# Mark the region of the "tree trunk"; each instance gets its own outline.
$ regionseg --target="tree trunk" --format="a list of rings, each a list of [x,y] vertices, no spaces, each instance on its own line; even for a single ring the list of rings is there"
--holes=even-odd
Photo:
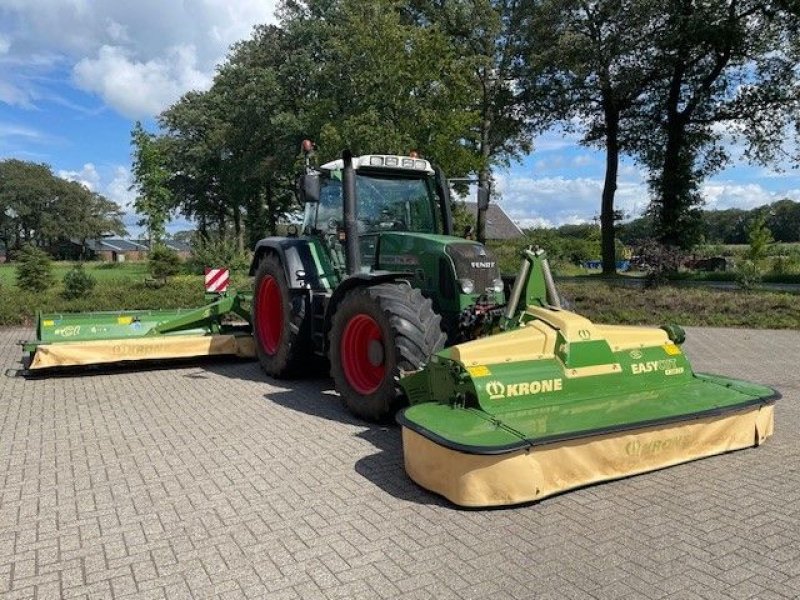
[[[237,245],[238,252],[243,252],[244,248],[244,244],[241,217],[241,208],[238,202],[234,204],[233,211],[233,218],[235,238],[235,242]]]
[[[614,109],[606,109],[605,113],[606,127],[606,170],[602,195],[600,220],[601,224],[601,238],[602,272],[606,275],[616,275],[615,224],[615,216],[614,205],[618,174],[619,158],[619,112]]]
[[[267,178],[265,185],[266,216],[268,235],[276,235],[276,227],[277,223],[276,214],[276,209],[274,199],[274,193],[271,176]]]
[[[218,239],[221,241],[225,241],[227,238],[226,223],[226,217],[224,208],[221,208],[218,212],[217,218],[218,226]]]
[[[660,241],[667,246],[677,246],[679,241],[679,233],[677,227],[678,218],[680,214],[680,199],[682,195],[681,185],[687,182],[681,182],[680,155],[683,133],[683,125],[679,111],[679,107],[684,70],[683,64],[678,64],[674,69],[670,83],[669,91],[666,101],[666,121],[665,125],[667,137],[664,153],[662,168],[658,183],[658,199],[661,203],[658,215],[659,219]]]
[[[660,178],[660,191],[661,209],[660,213],[661,243],[670,246],[676,246],[680,244],[680,232],[678,228],[678,222],[682,212],[681,197],[686,190],[686,182],[681,179],[687,175],[681,167],[681,161],[680,156],[683,134],[681,125],[670,118],[667,124],[668,129],[662,171]]]

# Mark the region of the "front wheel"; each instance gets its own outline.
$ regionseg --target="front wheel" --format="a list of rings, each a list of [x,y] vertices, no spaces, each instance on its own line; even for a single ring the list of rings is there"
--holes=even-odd
[[[446,338],[440,327],[441,318],[433,310],[431,301],[407,284],[387,283],[354,289],[344,297],[333,316],[329,340],[331,371],[336,387],[349,411],[361,418],[372,421],[384,421],[392,417],[404,399],[399,383],[401,371],[414,371],[420,369],[434,353],[443,348]]]

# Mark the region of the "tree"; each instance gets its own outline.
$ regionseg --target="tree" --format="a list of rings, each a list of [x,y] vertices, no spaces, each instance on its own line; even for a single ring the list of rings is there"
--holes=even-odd
[[[587,2],[580,0],[546,0],[530,3],[526,17],[528,22],[527,55],[528,68],[522,83],[545,111],[559,118],[568,129],[574,129],[577,121],[583,129],[582,144],[603,146],[607,155],[600,214],[603,273],[615,273],[615,200],[620,156],[628,147],[626,123],[639,110],[642,93],[660,77],[657,66],[652,63],[652,38],[662,25],[660,4],[644,0],[598,0]]]
[[[50,259],[44,251],[31,244],[26,244],[21,247],[18,256],[18,264],[16,270],[16,278],[17,286],[21,289],[34,292],[45,292],[53,283],[52,267]]]
[[[48,246],[60,240],[73,239],[82,241],[109,233],[124,235],[125,231],[121,218],[122,214],[121,208],[101,195],[91,191],[79,183],[65,180],[54,176],[49,166],[11,159],[0,162],[0,239],[8,249],[16,250],[26,243],[42,246]]]
[[[462,94],[468,101],[464,108],[478,116],[477,122],[471,127],[472,135],[461,135],[467,149],[473,152],[480,187],[491,187],[493,169],[499,166],[508,166],[511,161],[532,150],[533,133],[551,122],[551,116],[545,111],[535,111],[531,105],[530,98],[519,84],[522,48],[524,3],[518,0],[412,0],[411,6],[416,22],[425,28],[442,29],[460,59],[457,68],[462,69],[466,77]],[[479,219],[477,224],[479,240],[484,237],[485,224]]]
[[[767,257],[769,247],[774,241],[772,233],[766,224],[767,218],[767,213],[761,210],[752,221],[748,229],[748,239],[749,245],[748,258],[757,263]]]
[[[150,244],[158,243],[164,238],[171,209],[175,207],[174,196],[169,187],[170,174],[167,164],[164,145],[156,136],[145,131],[141,123],[137,121],[131,134],[133,149],[133,171],[134,184],[130,187],[138,192],[134,203],[135,211],[142,216],[138,224],[145,227]]]
[[[658,6],[666,15],[663,28],[652,38],[653,50],[648,59],[663,74],[647,92],[639,118],[632,129],[638,157],[651,169],[651,187],[654,193],[653,212],[656,217],[661,239],[666,244],[687,247],[697,240],[700,198],[699,182],[726,164],[730,157],[724,143],[724,134],[731,134],[748,142],[746,157],[764,164],[780,155],[787,124],[793,119],[800,101],[796,93],[800,75],[796,68],[798,57],[797,33],[800,26],[800,13],[794,3],[781,0],[717,0],[706,2],[687,0],[670,0]]]

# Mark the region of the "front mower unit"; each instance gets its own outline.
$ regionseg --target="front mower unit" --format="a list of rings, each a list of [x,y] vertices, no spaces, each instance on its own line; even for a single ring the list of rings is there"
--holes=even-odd
[[[543,281],[527,281],[528,304],[508,331],[448,348],[436,354],[424,369],[401,380],[412,406],[400,412],[406,469],[412,480],[459,505],[473,507],[509,505],[537,500],[576,487],[637,474],[705,457],[761,444],[773,431],[773,402],[780,396],[768,387],[711,375],[695,374],[679,345],[684,333],[675,326],[662,329],[597,325],[574,313],[547,305],[544,298],[529,297],[532,289],[544,290]],[[529,253],[527,260],[534,263],[540,258]]]
[[[23,343],[23,348],[30,356],[29,372],[56,368],[220,355],[253,357],[255,352],[249,323],[250,314],[245,305],[251,302],[250,294],[234,293],[209,295],[210,304],[196,309],[148,310],[55,314],[40,314],[37,319],[36,340]],[[228,315],[236,315],[248,324],[230,324],[227,320]]]

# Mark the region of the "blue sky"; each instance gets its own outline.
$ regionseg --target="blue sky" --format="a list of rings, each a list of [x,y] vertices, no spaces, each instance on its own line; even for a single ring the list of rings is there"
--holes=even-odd
[[[128,208],[133,198],[130,186],[130,130],[137,119],[152,127],[154,116],[190,89],[207,89],[230,44],[249,35],[252,25],[273,20],[274,2],[259,0],[188,0],[166,3],[156,0],[123,3],[107,0],[0,0],[0,159],[12,157],[51,164],[56,174],[79,181]],[[552,131],[538,138],[534,153],[497,176],[502,205],[520,225],[555,225],[591,220],[598,212],[604,167],[602,152],[579,146],[577,138]],[[796,171],[778,172],[752,166],[737,158],[730,167],[704,184],[703,193],[709,208],[752,207],[787,197],[800,200],[800,175]],[[620,173],[617,206],[630,216],[638,215],[647,203],[646,175],[632,162],[624,160]],[[136,216],[130,212],[125,218],[131,233],[136,233]],[[187,227],[180,219],[171,229]],[[733,155],[740,155],[735,143],[731,143]]]

